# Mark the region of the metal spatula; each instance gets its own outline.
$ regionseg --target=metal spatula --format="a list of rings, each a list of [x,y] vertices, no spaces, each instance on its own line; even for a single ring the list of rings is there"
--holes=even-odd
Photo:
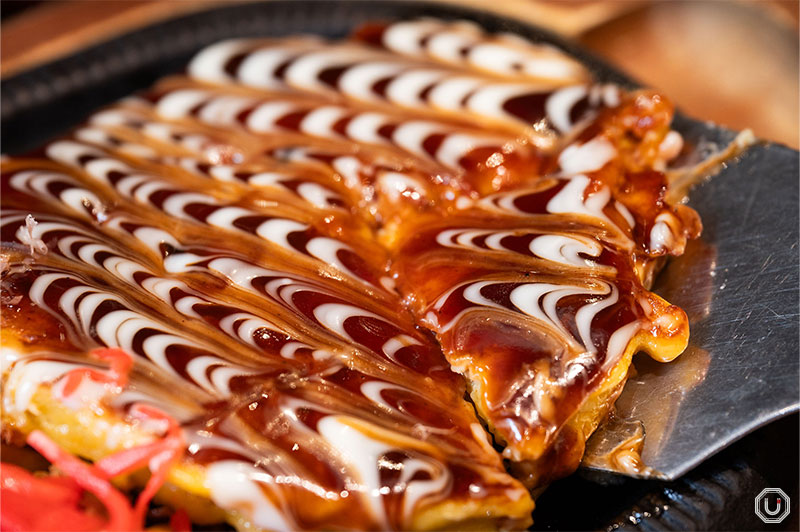
[[[754,145],[690,193],[689,204],[700,213],[704,226],[702,238],[690,244],[685,255],[671,261],[661,274],[653,290],[688,312],[691,323],[690,348],[673,363],[660,364],[643,355],[634,358],[635,371],[616,404],[616,415],[590,438],[582,467],[642,477],[675,479],[744,435],[784,415],[798,410],[798,156],[798,152],[776,144],[763,143]],[[728,142],[731,132],[682,118],[676,128],[691,138]],[[634,468],[627,450],[642,446],[641,457],[645,467]]]

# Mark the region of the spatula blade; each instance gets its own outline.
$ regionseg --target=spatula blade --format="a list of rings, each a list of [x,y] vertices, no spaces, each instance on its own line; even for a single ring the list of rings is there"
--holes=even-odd
[[[685,255],[670,262],[657,280],[655,291],[687,312],[691,323],[690,347],[671,364],[659,364],[642,355],[635,357],[635,371],[617,402],[615,418],[590,437],[582,467],[633,476],[675,479],[749,432],[773,420],[798,410],[798,211],[798,152],[779,145],[758,143],[690,193],[689,204],[700,213],[704,226],[703,236],[688,247]],[[630,440],[637,426],[643,427],[642,468],[631,467],[627,450],[642,443]]]

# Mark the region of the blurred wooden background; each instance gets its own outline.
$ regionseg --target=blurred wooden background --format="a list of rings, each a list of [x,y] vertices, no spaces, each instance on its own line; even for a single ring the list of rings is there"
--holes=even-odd
[[[550,28],[577,41],[621,68],[646,85],[661,89],[690,115],[739,129],[750,127],[760,137],[784,143],[795,148],[800,147],[800,111],[798,35],[798,0],[439,0],[481,8]],[[0,11],[3,20],[0,35],[0,73],[3,77],[151,22],[224,2],[217,0],[183,1],[121,0],[89,0],[39,1],[1,0]]]

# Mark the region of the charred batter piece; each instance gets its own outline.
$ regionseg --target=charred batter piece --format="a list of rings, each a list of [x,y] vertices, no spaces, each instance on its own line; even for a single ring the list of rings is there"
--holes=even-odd
[[[517,529],[529,526],[533,503],[529,491],[577,468],[586,440],[609,411],[625,382],[632,355],[641,350],[665,362],[679,355],[689,339],[686,315],[646,289],[664,256],[681,254],[687,239],[698,236],[701,224],[692,209],[667,203],[668,182],[663,171],[682,148],[681,137],[669,128],[673,109],[661,95],[596,83],[580,64],[556,49],[505,35],[488,35],[468,24],[423,20],[363,27],[346,43],[307,38],[226,41],[203,50],[190,62],[187,75],[164,80],[147,92],[99,111],[80,127],[28,157],[4,158],[2,165],[2,421],[5,441],[37,450],[59,474],[34,477],[24,468],[3,465],[3,516],[20,529],[135,529],[170,517],[173,528],[226,521],[241,530],[392,529]],[[14,503],[33,494],[51,503],[46,516]]]

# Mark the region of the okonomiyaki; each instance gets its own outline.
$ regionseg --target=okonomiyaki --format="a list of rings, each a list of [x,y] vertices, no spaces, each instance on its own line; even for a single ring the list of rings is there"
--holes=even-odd
[[[667,363],[684,351],[690,333],[685,313],[648,290],[665,257],[679,255],[702,228],[695,211],[668,198],[670,162],[682,151],[682,137],[670,128],[674,108],[662,94],[598,82],[586,68],[557,48],[504,34],[488,34],[470,23],[421,20],[364,26],[341,43],[308,37],[224,41],[198,52],[183,75],[163,79],[150,89],[96,112],[72,132],[27,155],[2,160],[2,516],[8,530],[127,530],[169,523],[175,530],[226,523],[240,530],[523,529],[530,526],[534,492],[577,468],[588,437],[611,411],[637,351]]]

